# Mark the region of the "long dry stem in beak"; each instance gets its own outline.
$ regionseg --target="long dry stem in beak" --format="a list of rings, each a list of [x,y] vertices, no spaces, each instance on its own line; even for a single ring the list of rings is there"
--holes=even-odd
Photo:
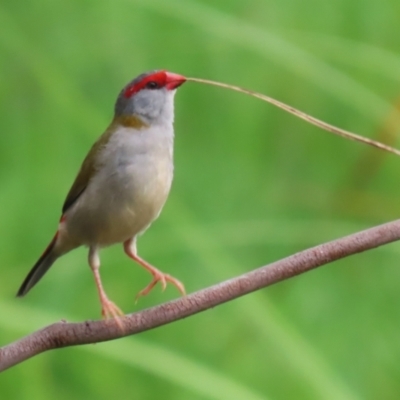
[[[363,143],[394,154],[400,157],[400,151],[392,147],[379,142],[336,127],[311,116],[303,112],[270,97],[259,93],[236,86],[209,80],[197,78],[187,78],[187,81],[189,81],[207,84],[229,89],[249,95],[272,104],[306,121],[327,131],[345,138]]]

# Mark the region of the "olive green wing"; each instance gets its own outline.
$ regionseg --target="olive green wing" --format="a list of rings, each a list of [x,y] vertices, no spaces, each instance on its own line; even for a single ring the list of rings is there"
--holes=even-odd
[[[63,215],[78,199],[84,192],[88,185],[91,179],[96,171],[96,160],[101,149],[107,143],[113,130],[111,125],[110,127],[94,144],[85,158],[83,162],[79,172],[73,184],[68,193],[62,208]]]

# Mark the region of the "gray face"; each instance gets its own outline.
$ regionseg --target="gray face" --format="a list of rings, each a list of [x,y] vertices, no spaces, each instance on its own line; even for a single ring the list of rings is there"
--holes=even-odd
[[[152,123],[160,123],[167,122],[167,120],[173,120],[173,98],[176,90],[168,90],[165,88],[155,90],[143,89],[128,100],[125,107],[124,112],[130,115],[136,115],[142,118],[145,122]]]
[[[128,97],[125,94],[126,89],[136,84],[140,84],[143,78],[153,74],[158,71],[152,71],[152,72],[141,75],[127,85],[121,92],[118,97],[115,107],[115,116],[139,116],[144,122],[154,124],[173,123],[173,100],[176,90],[171,90],[164,87],[153,89],[143,88]]]

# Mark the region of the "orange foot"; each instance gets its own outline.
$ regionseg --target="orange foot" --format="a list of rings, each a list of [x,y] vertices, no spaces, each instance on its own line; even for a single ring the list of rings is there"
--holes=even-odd
[[[109,318],[113,318],[120,328],[123,330],[123,325],[120,317],[124,317],[124,314],[116,304],[111,301],[106,297],[103,297],[101,300],[102,311],[101,312],[103,318],[105,319]]]
[[[168,282],[174,285],[178,289],[182,296],[185,296],[186,294],[184,286],[179,280],[154,268],[151,272],[153,278],[149,285],[147,286],[136,295],[135,302],[139,299],[139,297],[147,295],[154,287],[158,282],[161,282],[162,290],[165,291]]]

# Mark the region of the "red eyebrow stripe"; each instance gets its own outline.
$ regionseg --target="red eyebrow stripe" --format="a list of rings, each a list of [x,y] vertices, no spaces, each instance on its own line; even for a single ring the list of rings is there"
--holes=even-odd
[[[162,87],[165,86],[167,78],[165,71],[160,71],[153,74],[147,76],[142,79],[138,82],[134,83],[126,88],[124,92],[124,97],[127,98],[131,97],[134,94],[138,92],[144,88],[148,82],[153,81],[157,82],[161,88]]]

